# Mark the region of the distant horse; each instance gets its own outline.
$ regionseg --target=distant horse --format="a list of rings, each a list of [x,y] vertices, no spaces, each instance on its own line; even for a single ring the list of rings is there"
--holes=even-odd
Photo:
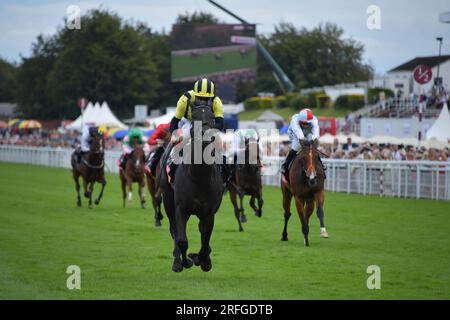
[[[249,202],[257,217],[262,217],[262,208],[263,204],[261,174],[261,167],[262,167],[260,155],[260,150],[258,141],[249,141],[249,139],[245,139],[245,160],[244,164],[238,164],[233,177],[227,184],[227,188],[229,192],[231,201],[233,205],[235,216],[239,225],[239,231],[243,231],[241,222],[246,222],[246,217],[244,213],[243,202],[244,195],[250,195],[251,197]],[[250,157],[251,152],[256,152],[256,157],[254,160]],[[239,208],[237,204],[237,195],[239,196],[240,204]],[[258,199],[258,208],[255,204],[255,199]],[[252,164],[251,162],[257,162]]]
[[[100,134],[95,134],[92,138],[89,152],[83,155],[80,165],[78,164],[77,157],[77,150],[72,153],[71,158],[72,174],[75,184],[77,195],[77,206],[80,207],[81,203],[79,177],[81,176],[83,180],[83,184],[84,196],[89,199],[89,208],[92,208],[92,196],[94,184],[95,182],[99,182],[102,186],[101,191],[98,197],[95,201],[95,204],[98,205],[102,197],[106,183],[104,176],[104,140]]]
[[[213,128],[214,115],[210,107],[193,107],[192,112],[193,121],[199,121],[203,124],[201,132],[194,132],[191,127],[190,154],[192,164],[182,163],[175,172],[173,190],[168,180],[167,174],[162,169],[161,183],[164,207],[170,222],[170,230],[174,243],[172,271],[180,272],[185,268],[190,268],[193,263],[206,272],[213,268],[210,256],[211,249],[209,245],[211,235],[213,230],[215,214],[218,210],[222,200],[223,186],[222,176],[216,163],[209,164],[202,158],[202,164],[193,164],[195,145],[200,143],[202,153],[209,144],[202,140],[202,133],[209,129]],[[201,234],[201,250],[197,253],[187,256],[188,242],[186,231],[186,227],[189,217],[193,214],[199,218],[199,230]]]
[[[313,212],[316,205],[317,213],[320,223],[320,236],[324,238],[329,238],[324,223],[324,213],[323,209],[324,199],[324,172],[322,167],[319,162],[318,141],[304,141],[300,140],[301,150],[293,161],[289,174],[289,184],[282,176],[281,186],[283,197],[283,203],[285,223],[282,235],[282,240],[287,242],[288,238],[287,228],[288,222],[291,215],[290,206],[292,196],[294,196],[298,214],[301,222],[305,245],[309,247],[309,241],[308,237],[309,231],[309,219]]]
[[[145,156],[142,145],[136,145],[125,165],[125,169],[120,168],[120,175],[122,190],[123,206],[125,209],[126,197],[126,190],[128,186],[128,200],[130,204],[132,200],[132,186],[133,182],[138,183],[141,208],[145,209],[145,190],[144,192],[145,184],[144,172],[145,170]]]
[[[155,172],[145,171],[146,174],[147,186],[152,199],[152,204],[155,211],[155,226],[161,226],[161,220],[164,218],[161,212],[162,196],[160,190],[160,188],[156,186],[157,177],[159,176],[161,168],[161,164],[159,160],[156,166]],[[151,153],[147,161],[147,165],[152,155]]]

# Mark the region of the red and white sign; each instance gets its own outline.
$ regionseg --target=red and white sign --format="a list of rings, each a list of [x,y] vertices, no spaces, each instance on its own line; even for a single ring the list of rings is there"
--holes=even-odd
[[[432,78],[432,69],[429,67],[425,65],[418,65],[414,70],[414,78],[416,82],[422,85],[428,83]]]
[[[83,109],[87,106],[88,102],[87,98],[81,97],[83,98],[79,98],[77,102],[78,107],[82,109]]]

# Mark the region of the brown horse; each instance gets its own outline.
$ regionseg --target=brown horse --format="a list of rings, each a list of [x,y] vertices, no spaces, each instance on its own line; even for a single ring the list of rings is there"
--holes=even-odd
[[[126,162],[125,169],[120,168],[120,175],[122,190],[123,206],[125,209],[126,197],[126,190],[128,186],[128,200],[130,204],[132,200],[132,186],[133,182],[137,182],[139,187],[139,194],[141,202],[141,208],[145,210],[145,190],[144,192],[145,182],[144,174],[145,168],[145,156],[142,145],[136,145],[133,151]]]
[[[89,208],[92,208],[92,196],[94,184],[95,182],[99,182],[102,186],[101,191],[98,197],[95,201],[95,204],[98,205],[102,197],[106,183],[104,176],[104,140],[100,134],[96,134],[92,138],[90,146],[90,151],[82,157],[80,165],[78,164],[77,157],[77,152],[81,152],[78,150],[74,151],[71,156],[72,175],[74,180],[77,194],[77,207],[81,206],[80,188],[79,177],[81,176],[83,180],[83,184],[84,196],[89,199]]]
[[[257,217],[261,217],[263,204],[261,174],[261,167],[260,150],[258,141],[249,141],[249,139],[245,139],[245,157],[244,164],[237,164],[234,174],[227,184],[227,188],[229,192],[231,201],[233,205],[235,216],[238,222],[239,227],[239,231],[243,231],[241,222],[246,222],[247,220],[244,212],[243,203],[243,199],[245,195],[251,196],[249,203]],[[237,205],[237,196],[239,196],[240,206]],[[258,208],[255,204],[255,199],[258,199]],[[256,153],[256,158],[252,155]]]
[[[160,161],[157,162],[156,168],[154,172],[150,172],[150,170],[145,171],[148,189],[152,199],[152,204],[155,211],[155,226],[161,226],[161,221],[163,218],[161,211],[162,197],[160,187],[156,185],[157,178],[161,169]],[[151,153],[150,156],[148,160],[151,158]],[[147,160],[148,167],[149,165]]]
[[[314,141],[300,141],[301,146],[301,150],[293,161],[289,174],[289,183],[282,177],[281,185],[283,197],[283,203],[285,223],[282,235],[282,241],[288,241],[288,236],[287,229],[288,221],[291,215],[290,207],[292,196],[294,196],[298,214],[301,222],[305,245],[309,247],[308,233],[309,235],[309,219],[317,205],[317,213],[320,223],[320,236],[324,238],[329,238],[324,223],[324,213],[323,209],[324,199],[324,172],[322,167],[319,162],[318,141]]]

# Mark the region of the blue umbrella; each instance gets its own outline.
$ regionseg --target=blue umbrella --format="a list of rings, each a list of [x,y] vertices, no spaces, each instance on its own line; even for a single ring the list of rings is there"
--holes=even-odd
[[[154,131],[154,129],[149,129],[151,130],[144,131],[143,134],[148,137],[151,136]]]
[[[283,126],[283,127],[279,129],[280,134],[286,134],[288,131],[289,126],[287,125]]]
[[[128,130],[118,130],[120,131],[116,131],[113,135],[113,137],[117,139],[121,139],[125,137],[128,133]]]

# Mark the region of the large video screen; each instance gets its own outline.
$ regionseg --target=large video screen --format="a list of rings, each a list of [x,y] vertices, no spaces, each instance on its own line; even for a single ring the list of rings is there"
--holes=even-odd
[[[221,82],[233,82],[238,80],[247,81],[251,81],[256,78],[257,56],[256,50],[255,25],[229,24],[177,24],[173,26],[171,37],[172,42],[171,63],[171,75],[172,81],[179,82],[191,82],[196,80],[201,77],[207,77],[214,81]]]

